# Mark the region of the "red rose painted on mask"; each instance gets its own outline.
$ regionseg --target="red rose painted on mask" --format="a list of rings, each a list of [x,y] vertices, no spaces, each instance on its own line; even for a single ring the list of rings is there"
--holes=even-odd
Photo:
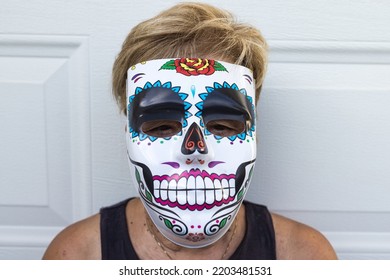
[[[227,71],[225,67],[220,63],[214,60],[209,59],[191,58],[178,58],[180,59],[171,60],[165,63],[159,70],[176,70],[177,73],[180,73],[186,76],[211,75],[216,71]]]
[[[176,70],[177,72],[187,76],[190,76],[195,75],[193,76],[202,75],[210,75],[214,73],[215,71],[214,67],[215,61],[213,60],[204,59],[188,58],[183,58],[179,59],[176,59],[175,62]]]

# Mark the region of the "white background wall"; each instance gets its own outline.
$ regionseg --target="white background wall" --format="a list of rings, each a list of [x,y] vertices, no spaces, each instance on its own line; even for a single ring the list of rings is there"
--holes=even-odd
[[[275,211],[309,224],[320,230],[331,240],[341,259],[390,259],[390,2],[365,0],[258,0],[234,1],[214,0],[207,2],[232,11],[239,19],[259,27],[270,44],[270,65],[259,107],[259,154],[255,177],[248,196],[249,200],[265,204]],[[125,154],[124,123],[110,94],[110,78],[112,64],[123,40],[132,26],[179,1],[94,0],[43,1],[1,0],[0,11],[0,259],[39,259],[49,241],[61,229],[70,223],[98,211],[100,207],[108,205],[135,194],[135,188],[130,184]]]

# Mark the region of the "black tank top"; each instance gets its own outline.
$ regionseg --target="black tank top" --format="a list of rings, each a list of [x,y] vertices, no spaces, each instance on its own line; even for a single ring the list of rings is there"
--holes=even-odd
[[[271,215],[266,207],[246,201],[244,201],[246,212],[246,233],[240,245],[229,259],[234,260],[272,260],[276,259],[276,254],[275,235]],[[128,226],[125,211],[128,199],[119,203],[109,207],[103,208],[100,211],[101,217],[100,224],[101,238],[102,260],[137,260],[139,259],[132,245],[128,232]]]

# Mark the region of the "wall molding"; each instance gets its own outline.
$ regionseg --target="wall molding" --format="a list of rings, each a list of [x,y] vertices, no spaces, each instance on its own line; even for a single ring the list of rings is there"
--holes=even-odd
[[[81,52],[88,54],[89,36],[63,35],[19,34],[0,34],[0,55],[3,56],[32,57],[52,57],[56,58],[60,57],[65,58],[71,58],[73,54],[74,56]]]
[[[0,247],[47,247],[49,242],[57,235],[62,228],[58,227],[32,227],[20,226],[16,227],[0,226]]]
[[[281,62],[286,63],[290,62],[307,63],[325,63],[348,64],[354,63],[365,64],[390,64],[390,42],[370,42],[364,41],[360,42],[354,41],[301,41],[269,40],[270,52],[269,59],[270,63],[277,63]]]
[[[92,210],[91,145],[90,105],[89,86],[89,36],[46,35],[22,34],[0,34],[0,57],[15,58],[19,60],[34,58],[38,62],[62,59],[64,63],[58,69],[48,76],[46,81],[36,81],[42,88],[43,93],[46,99],[53,98],[50,90],[60,88],[67,92],[64,97],[70,118],[64,120],[69,128],[70,155],[67,159],[71,170],[67,176],[71,184],[67,186],[71,198],[69,203],[68,196],[64,196],[68,201],[61,201],[61,194],[64,194],[65,187],[54,197],[54,188],[59,188],[57,183],[64,174],[48,174],[49,185],[47,205],[41,205],[38,212],[36,205],[0,205],[0,207],[10,212],[16,212],[22,216],[16,220],[22,220],[23,216],[27,216],[45,212],[57,219],[55,223],[64,225],[90,215]],[[19,239],[25,233],[27,239],[35,232],[40,232],[44,237],[47,230],[47,224],[43,223],[40,227],[38,217],[32,217],[38,227],[24,233],[17,234]],[[3,232],[0,236],[0,244],[5,244],[5,240],[10,240]],[[2,223],[10,226],[15,225],[7,223],[13,219],[8,219],[2,216],[7,221]],[[11,83],[18,83],[23,81],[10,80]],[[18,226],[14,229],[22,229],[24,225]],[[56,150],[51,157],[55,159]],[[50,111],[50,103],[46,109]],[[52,147],[55,147],[55,143],[51,143]],[[34,83],[34,81],[28,81],[28,83]],[[10,231],[16,235],[16,231]],[[7,83],[6,79],[1,82]],[[35,244],[35,240],[30,243]],[[58,84],[63,82],[67,84]]]
[[[390,254],[390,233],[386,232],[324,232],[324,234],[330,241],[337,251],[343,254],[384,254],[382,253]]]
[[[386,258],[390,257],[390,233],[386,232],[324,232],[323,234],[327,237],[336,251],[340,259],[375,259]]]

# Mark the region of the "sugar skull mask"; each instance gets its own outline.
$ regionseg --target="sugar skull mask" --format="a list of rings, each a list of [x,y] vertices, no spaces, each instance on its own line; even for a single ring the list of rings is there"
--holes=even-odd
[[[246,194],[256,160],[255,105],[255,91],[251,70],[238,65],[213,60],[180,58],[181,59],[161,59],[140,63],[128,69],[127,90],[127,115],[128,119],[127,146],[130,167],[137,190],[149,216],[162,234],[171,241],[184,247],[195,248],[210,245],[219,239],[230,227]]]

